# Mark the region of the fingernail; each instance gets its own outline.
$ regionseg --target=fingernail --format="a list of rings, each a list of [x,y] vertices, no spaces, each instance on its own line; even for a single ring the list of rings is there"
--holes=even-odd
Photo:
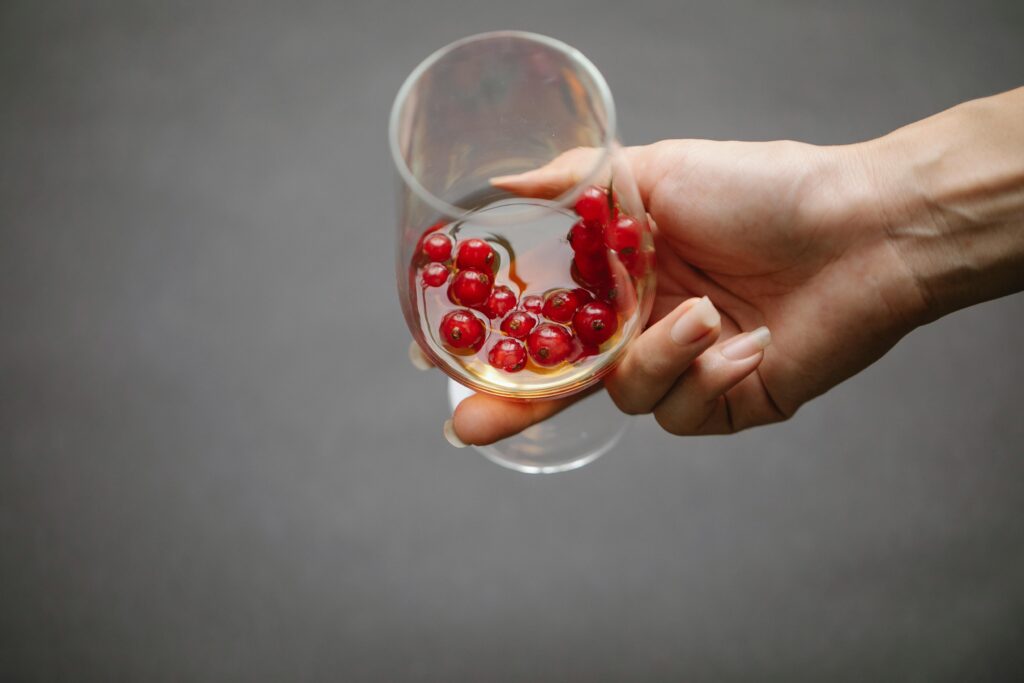
[[[432,367],[430,362],[416,341],[412,341],[408,350],[408,354],[410,361],[414,367],[421,371],[428,370]]]
[[[455,432],[452,419],[449,419],[444,422],[443,432],[446,439],[454,448],[464,448],[468,445],[460,439]]]
[[[705,296],[685,312],[673,325],[670,330],[670,336],[673,341],[681,345],[691,344],[699,339],[720,323],[720,315],[711,303],[709,299]]]
[[[721,354],[726,358],[732,360],[743,360],[762,352],[771,342],[771,335],[768,327],[762,326],[750,332],[739,335],[733,338],[722,347]]]

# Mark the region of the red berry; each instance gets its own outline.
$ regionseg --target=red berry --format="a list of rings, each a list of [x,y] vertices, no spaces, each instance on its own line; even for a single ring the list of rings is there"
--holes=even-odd
[[[535,295],[531,295],[523,298],[521,302],[522,307],[528,312],[536,314],[540,314],[543,307],[543,299],[540,297]]]
[[[602,301],[613,304],[615,303],[619,295],[619,284],[613,279],[609,279],[598,287],[596,291],[597,298]]]
[[[649,266],[653,267],[653,253],[638,252],[627,258],[619,258],[633,277],[638,278],[642,277],[648,269]]]
[[[571,291],[576,295],[579,307],[594,300],[594,296],[589,290],[582,288],[576,288]]]
[[[422,250],[424,254],[430,262],[435,262],[439,263],[448,261],[451,256],[452,248],[452,242],[448,236],[440,233],[435,233],[427,237],[423,243]]]
[[[527,341],[527,347],[530,357],[539,365],[546,367],[551,367],[559,364],[568,358],[572,352],[574,347],[572,334],[563,326],[550,323],[545,323],[536,327],[529,335]]]
[[[609,218],[610,210],[608,196],[602,188],[595,186],[590,186],[584,190],[575,203],[575,211],[584,221],[596,226],[602,226],[606,224]]]
[[[491,272],[495,257],[494,251],[488,243],[483,240],[474,238],[461,243],[458,249],[456,260],[456,264],[459,269],[474,268]]]
[[[584,345],[592,345],[597,346],[605,342],[617,331],[618,321],[616,313],[612,306],[604,302],[596,301],[582,305],[573,317],[573,324],[576,334]]]
[[[425,285],[432,287],[439,287],[443,285],[447,282],[449,276],[449,272],[447,267],[441,263],[433,262],[428,264],[423,270],[422,279]]]
[[[510,338],[505,338],[498,341],[491,349],[488,354],[488,361],[492,366],[510,373],[518,372],[525,367],[527,359],[526,351],[521,342]]]
[[[579,300],[576,294],[572,291],[564,289],[557,289],[547,294],[544,301],[543,309],[543,315],[550,320],[561,323],[565,323],[569,322],[579,306]]]
[[[600,227],[596,228],[588,227],[583,221],[579,221],[572,226],[567,236],[567,240],[575,253],[587,254],[602,250],[603,245]]]
[[[620,257],[633,255],[638,252],[640,244],[641,230],[639,223],[632,216],[620,215],[605,231],[605,245],[619,253]]]
[[[511,337],[524,340],[537,323],[536,318],[527,311],[517,310],[510,313],[500,324],[500,330],[505,334]]]
[[[508,287],[503,285],[494,288],[487,300],[485,308],[489,318],[500,318],[510,311],[515,308],[517,301],[516,294]]]
[[[446,314],[442,319],[440,326],[440,333],[445,343],[455,349],[478,349],[484,340],[486,330],[484,324],[470,311],[463,309],[457,309]]]
[[[461,270],[453,279],[448,291],[450,299],[458,304],[466,306],[477,306],[486,302],[491,292],[491,278],[488,274],[475,270]]]
[[[612,276],[608,261],[607,253],[603,249],[593,253],[578,253],[574,256],[573,263],[577,280],[592,289],[599,287],[611,280]]]

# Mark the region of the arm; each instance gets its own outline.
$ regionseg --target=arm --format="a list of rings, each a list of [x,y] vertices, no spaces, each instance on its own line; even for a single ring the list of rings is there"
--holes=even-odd
[[[879,218],[890,239],[904,259],[922,296],[921,322],[928,322],[958,309],[1024,289],[1024,87],[1003,94],[971,101],[858,146],[858,155],[879,196]]]

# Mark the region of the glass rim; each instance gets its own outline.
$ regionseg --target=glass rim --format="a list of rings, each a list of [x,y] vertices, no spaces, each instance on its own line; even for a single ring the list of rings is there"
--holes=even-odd
[[[413,174],[399,148],[398,134],[400,111],[410,92],[426,71],[448,54],[467,44],[498,38],[515,38],[542,44],[561,53],[590,77],[595,86],[605,111],[606,125],[603,138],[599,148],[601,152],[591,168],[573,186],[549,202],[561,207],[568,207],[572,199],[584,188],[593,182],[609,157],[616,140],[616,111],[610,88],[599,70],[581,51],[562,41],[538,33],[516,30],[501,30],[475,34],[451,42],[435,51],[418,64],[406,78],[396,94],[389,117],[389,144],[393,162],[404,183],[426,203],[446,216],[455,219],[463,217],[473,210],[447,203],[425,188]]]

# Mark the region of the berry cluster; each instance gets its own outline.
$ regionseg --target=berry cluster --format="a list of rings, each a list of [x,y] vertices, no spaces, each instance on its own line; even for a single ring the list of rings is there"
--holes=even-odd
[[[599,347],[615,334],[620,324],[615,305],[617,294],[616,277],[608,257],[609,250],[616,252],[619,261],[632,276],[641,274],[641,227],[633,217],[619,213],[612,194],[597,186],[587,187],[574,206],[579,219],[566,236],[573,252],[570,274],[581,287],[551,289],[542,295],[525,294],[520,298],[510,286],[495,283],[498,261],[495,249],[485,240],[473,238],[457,243],[437,225],[422,238],[417,256],[423,287],[436,288],[447,286],[447,300],[459,307],[443,315],[438,332],[447,350],[460,356],[481,351],[491,330],[500,333],[500,338],[486,351],[488,364],[511,374],[525,369],[529,360],[544,369],[598,354]]]

